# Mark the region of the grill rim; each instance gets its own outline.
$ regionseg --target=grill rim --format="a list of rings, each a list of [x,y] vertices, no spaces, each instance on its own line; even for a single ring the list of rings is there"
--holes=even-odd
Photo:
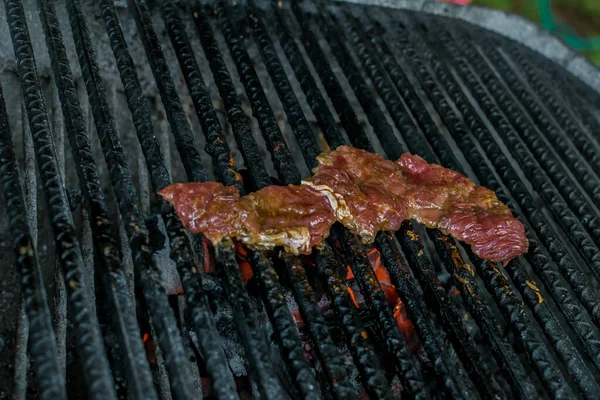
[[[565,69],[595,90],[596,94],[600,94],[600,69],[593,64],[584,56],[567,46],[560,38],[536,24],[516,14],[479,6],[472,6],[466,7],[448,3],[440,3],[429,0],[331,0],[337,3],[349,3],[366,6],[378,6],[386,8],[419,12],[458,19],[491,31],[504,37],[518,42],[526,46],[529,50],[537,53],[543,57],[554,62]]]

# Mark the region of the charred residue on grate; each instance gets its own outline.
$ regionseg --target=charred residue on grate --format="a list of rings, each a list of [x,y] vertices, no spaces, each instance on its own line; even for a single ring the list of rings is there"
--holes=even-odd
[[[265,398],[350,398],[364,390],[373,398],[391,398],[400,390],[420,399],[432,396],[499,398],[518,397],[594,398],[598,388],[599,301],[596,275],[599,270],[597,162],[599,120],[594,105],[599,95],[532,52],[479,28],[430,15],[337,4],[247,2],[234,6],[224,3],[190,7],[166,0],[153,7],[142,0],[131,0],[129,7],[106,0],[97,5],[70,0],[55,13],[51,2],[39,0],[45,35],[32,23],[36,39],[47,39],[54,68],[51,85],[41,77],[44,96],[52,95],[49,111],[59,167],[65,171],[68,189],[84,188],[82,209],[73,220],[83,227],[84,280],[96,286],[96,302],[106,298],[102,291],[108,289],[115,299],[97,308],[117,395],[141,396],[150,368],[157,393],[164,397],[214,396],[232,399],[252,392]],[[346,230],[334,227],[331,244],[308,260],[266,251],[241,253],[228,243],[216,249],[216,259],[206,256],[202,238],[188,236],[171,207],[151,193],[174,181],[215,179],[249,191],[273,183],[296,183],[313,165],[318,151],[347,143],[394,158],[406,150],[465,173],[496,192],[526,225],[531,242],[530,253],[504,267],[483,262],[445,236],[406,223],[396,235],[380,234],[369,254]],[[415,354],[409,350],[368,258],[375,249],[409,315],[422,347]],[[78,357],[73,352],[72,312],[63,317],[50,300],[58,331],[58,353],[66,349],[67,376],[71,393],[93,384],[73,385],[72,378]],[[40,257],[50,294],[54,260],[47,261],[47,216],[40,207]],[[53,383],[33,380],[29,367],[29,385],[14,386],[13,393],[22,397],[36,381],[42,395],[52,393]],[[106,314],[121,315],[135,299],[137,320],[110,325]],[[119,241],[109,236],[117,230],[83,222],[100,217],[122,224]],[[13,30],[25,25],[17,1],[7,1]],[[44,75],[49,71],[46,48],[33,45]],[[92,259],[97,271],[112,271],[105,283],[94,280],[89,271]],[[33,205],[31,170],[26,170],[27,208]],[[14,133],[20,108],[6,103]],[[175,277],[169,287],[169,297],[160,288],[164,276]],[[42,327],[29,326],[31,340],[37,343]],[[110,251],[92,256],[89,250],[103,243]],[[239,268],[255,273],[245,287]],[[117,339],[124,348],[136,348],[135,353],[114,351]],[[90,139],[64,146],[62,137]],[[34,146],[25,146],[25,159],[33,161]],[[2,75],[3,84],[16,86],[9,72]],[[78,206],[76,191],[68,191],[73,208]],[[22,76],[23,85],[34,87],[39,83]],[[198,274],[200,268],[216,269],[217,274]],[[16,369],[22,378],[27,370],[21,361]],[[82,372],[89,377],[93,369],[84,362]],[[48,175],[40,175],[40,183],[49,187]],[[346,282],[347,266],[354,279]],[[3,135],[4,149],[12,147]],[[91,154],[87,162],[76,156]]]

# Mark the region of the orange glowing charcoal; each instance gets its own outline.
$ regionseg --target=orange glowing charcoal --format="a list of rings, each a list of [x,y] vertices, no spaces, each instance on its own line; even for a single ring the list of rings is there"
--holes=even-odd
[[[156,365],[156,361],[155,354],[154,344],[152,340],[150,340],[150,336],[148,333],[144,333],[143,338],[143,340],[146,350],[148,362],[152,365]]]
[[[302,327],[304,325],[303,320],[298,310],[296,310],[292,312],[292,315],[295,320],[298,327]]]
[[[347,289],[350,296],[356,308],[359,308],[359,305],[356,300],[355,295],[353,291],[349,286]]]
[[[246,258],[248,254],[246,249],[239,243],[235,243],[235,249],[238,254],[244,258]]]
[[[247,284],[249,280],[253,277],[253,272],[250,265],[248,261],[240,261],[239,264],[240,270],[244,284]]]
[[[392,285],[388,271],[385,268],[382,264],[381,260],[381,256],[379,252],[376,248],[372,248],[367,254],[370,262],[377,278],[381,286],[387,300],[390,305],[394,305],[397,301],[398,297],[395,287]]]
[[[414,326],[408,317],[405,306],[402,301],[398,299],[394,308],[393,314],[397,321],[397,323],[411,351],[415,351],[419,347],[419,343],[418,338],[415,334]]]
[[[249,263],[247,259],[248,254],[246,249],[239,243],[235,243],[235,247],[236,253],[238,259],[238,263],[244,284],[246,284],[253,276],[253,272]]]
[[[346,280],[351,280],[355,278],[350,266],[348,264],[347,269],[347,273]]]

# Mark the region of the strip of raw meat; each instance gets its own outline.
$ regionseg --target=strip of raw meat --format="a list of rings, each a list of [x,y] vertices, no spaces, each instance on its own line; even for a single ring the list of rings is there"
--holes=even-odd
[[[213,182],[171,185],[158,193],[174,204],[179,215],[192,232],[202,232],[214,245],[225,236],[234,238],[250,247],[269,249],[280,246],[295,254],[308,254],[328,236],[330,226],[337,220],[359,236],[364,243],[372,243],[378,231],[397,231],[404,220],[413,219],[430,228],[437,229],[471,245],[474,253],[488,260],[506,262],[527,251],[528,243],[523,225],[513,216],[508,207],[498,200],[494,192],[475,184],[459,173],[426,161],[415,155],[405,154],[396,162],[387,160],[378,155],[347,146],[341,146],[334,151],[323,153],[317,157],[319,164],[313,171],[314,175],[298,186],[270,186],[241,198],[236,189]]]
[[[285,250],[297,254],[310,254],[313,247],[320,245],[329,234],[330,227],[335,221],[334,211],[327,197],[319,192],[307,186],[270,186],[240,198],[237,188],[224,186],[216,182],[171,184],[158,193],[173,204],[179,216],[192,233],[204,233],[207,239],[216,245],[223,237],[231,237],[250,247],[261,249],[272,249],[277,246],[283,246]]]
[[[335,150],[318,156],[319,165],[312,171],[314,175],[302,182],[320,191],[327,192],[337,200],[336,219],[358,234],[364,243],[371,243],[379,230],[397,231],[403,220],[413,219],[428,227],[437,229],[471,245],[474,253],[488,260],[505,262],[527,251],[528,243],[523,225],[513,216],[509,208],[497,199],[493,191],[475,184],[462,174],[435,164],[430,164],[418,156],[406,153],[396,162],[389,161],[378,155],[348,146],[341,146]]]

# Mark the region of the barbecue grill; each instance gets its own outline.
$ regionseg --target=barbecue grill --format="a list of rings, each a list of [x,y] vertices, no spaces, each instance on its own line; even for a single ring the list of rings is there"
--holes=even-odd
[[[598,71],[557,41],[515,18],[487,11],[419,1],[392,2],[373,5],[311,1],[177,2],[170,0],[91,1],[5,0],[0,29],[6,39],[0,45],[0,180],[2,184],[0,298],[0,398],[186,399],[191,398],[326,399],[459,398],[600,399],[600,128]],[[449,237],[406,221],[396,234],[380,233],[374,245],[366,248],[348,231],[336,225],[326,246],[303,258],[280,252],[247,251],[227,242],[210,250],[201,236],[188,234],[171,206],[154,194],[172,182],[218,180],[245,193],[273,184],[296,184],[315,166],[318,153],[347,143],[395,159],[407,151],[460,172],[496,192],[526,226],[530,252],[504,266],[483,261]],[[390,288],[399,301],[389,303]]]

